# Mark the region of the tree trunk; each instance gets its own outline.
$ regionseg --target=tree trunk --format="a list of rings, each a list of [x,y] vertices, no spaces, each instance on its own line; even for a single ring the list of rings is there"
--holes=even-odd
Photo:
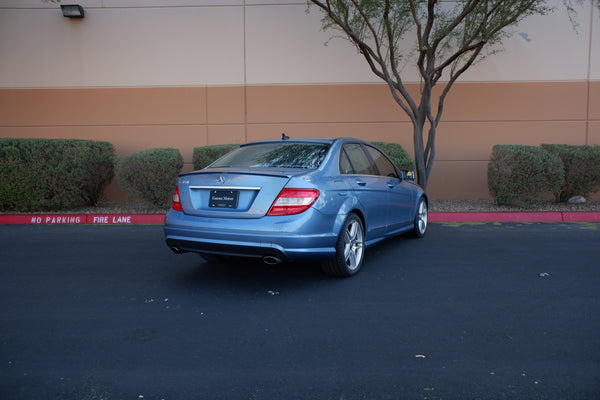
[[[425,114],[422,111],[413,122],[413,133],[414,153],[417,172],[417,183],[425,190],[427,186],[428,180],[427,167],[425,157],[425,148],[423,138],[423,134],[425,119]]]
[[[432,86],[425,81],[421,89],[421,97],[419,106],[412,120],[413,124],[413,138],[414,144],[415,160],[417,171],[417,182],[425,191],[427,187],[430,170],[428,166],[434,154],[430,151],[431,149],[430,136],[425,143],[424,134],[425,125],[428,120],[430,124],[434,123],[431,118],[431,104]]]

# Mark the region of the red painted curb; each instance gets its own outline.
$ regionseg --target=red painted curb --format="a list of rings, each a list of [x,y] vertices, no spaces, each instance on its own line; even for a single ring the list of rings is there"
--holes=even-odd
[[[600,212],[429,212],[429,222],[600,222]]]
[[[0,225],[69,225],[78,224],[101,225],[136,225],[140,224],[159,225],[164,223],[165,214],[18,214],[14,215],[0,215]],[[592,212],[429,212],[429,222],[600,222],[600,212],[590,211]]]
[[[135,224],[163,224],[164,222],[165,214],[89,214],[87,217],[87,224],[106,225],[114,225],[118,224],[122,225]]]
[[[25,225],[68,224],[86,224],[86,215],[68,214],[20,214],[18,215],[0,215],[0,224],[21,224]]]
[[[600,212],[567,212],[563,214],[563,220],[566,222],[600,222]]]
[[[0,225],[4,224],[35,225],[67,225],[80,224],[103,225],[126,225],[149,224],[164,224],[164,214],[19,214],[17,215],[0,215]]]

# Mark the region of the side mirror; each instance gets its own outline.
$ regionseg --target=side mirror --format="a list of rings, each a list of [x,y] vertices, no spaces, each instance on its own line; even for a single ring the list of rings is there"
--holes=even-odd
[[[414,181],[415,177],[415,175],[414,171],[405,169],[404,169],[400,172],[402,172],[402,176],[403,180],[407,180]]]

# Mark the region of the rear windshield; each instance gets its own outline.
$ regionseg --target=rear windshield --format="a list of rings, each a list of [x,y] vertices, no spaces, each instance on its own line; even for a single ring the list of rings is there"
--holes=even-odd
[[[316,143],[293,143],[280,142],[276,143],[261,143],[241,147],[228,154],[209,167],[212,168],[250,168],[254,167],[259,168],[290,168],[315,169],[319,167],[329,149],[329,145]]]

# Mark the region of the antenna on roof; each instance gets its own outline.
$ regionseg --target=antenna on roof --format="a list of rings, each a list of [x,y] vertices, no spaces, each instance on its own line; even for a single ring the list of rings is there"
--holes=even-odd
[[[282,138],[280,139],[284,140],[288,140],[291,138],[284,133],[282,133]]]

